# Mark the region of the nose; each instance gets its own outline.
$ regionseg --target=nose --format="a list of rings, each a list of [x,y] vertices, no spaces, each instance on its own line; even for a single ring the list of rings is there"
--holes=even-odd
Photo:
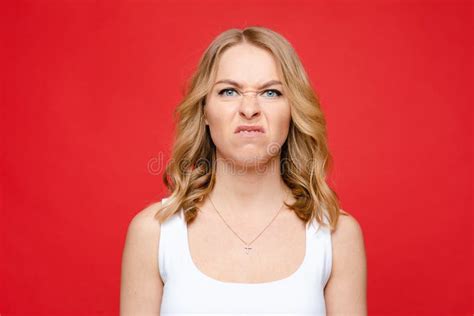
[[[241,116],[243,116],[248,119],[252,119],[255,115],[256,116],[260,115],[260,106],[258,103],[257,97],[256,93],[246,93],[242,95],[242,98],[239,111]]]

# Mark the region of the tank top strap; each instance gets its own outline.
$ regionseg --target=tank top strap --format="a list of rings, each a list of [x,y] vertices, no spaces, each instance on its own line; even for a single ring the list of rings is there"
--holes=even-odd
[[[184,217],[182,211],[181,211],[174,214],[163,223],[161,223],[160,230],[160,235],[158,255],[159,268],[160,276],[165,284],[169,278],[177,275],[181,275],[186,267],[183,263],[185,258],[185,246],[186,244],[183,226]],[[162,203],[165,203],[170,198],[168,197],[162,199]]]
[[[331,232],[329,226],[322,225],[314,219],[310,224],[308,230],[308,241],[310,250],[308,254],[310,256],[311,266],[317,274],[317,278],[323,288],[327,284],[332,268],[332,245]],[[329,221],[326,210],[323,211],[323,223],[329,225]]]

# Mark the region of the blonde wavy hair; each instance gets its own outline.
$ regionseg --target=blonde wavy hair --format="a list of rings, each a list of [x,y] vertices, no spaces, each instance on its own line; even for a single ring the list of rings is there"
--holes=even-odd
[[[291,119],[288,136],[280,151],[280,162],[282,179],[290,189],[295,200],[293,204],[285,204],[288,208],[293,210],[299,218],[307,223],[314,219],[326,227],[322,216],[326,215],[331,232],[335,229],[340,214],[347,215],[339,207],[339,198],[326,182],[326,176],[332,166],[332,157],[328,149],[326,123],[318,98],[312,87],[300,60],[290,43],[281,34],[261,26],[250,26],[242,30],[234,28],[225,31],[217,36],[204,52],[195,71],[187,83],[184,93],[184,97],[175,110],[176,128],[170,161],[166,164],[163,181],[170,192],[169,196],[154,216],[162,223],[182,209],[184,213],[186,222],[192,221],[197,215],[199,210],[196,204],[203,200],[212,190],[216,181],[215,168],[216,155],[215,147],[204,119],[204,108],[207,96],[213,85],[217,66],[223,52],[235,45],[246,43],[265,49],[273,55],[277,62],[278,69],[282,77],[282,83],[291,106]]]

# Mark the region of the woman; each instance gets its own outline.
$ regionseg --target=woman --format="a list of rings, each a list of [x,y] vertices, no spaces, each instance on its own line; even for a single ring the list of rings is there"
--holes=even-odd
[[[177,111],[178,117],[177,131],[171,159],[162,178],[170,191],[169,196],[147,207],[135,216],[129,225],[122,260],[120,315],[164,315],[193,313],[208,314],[254,313],[259,314],[366,315],[366,262],[363,235],[359,224],[352,216],[340,209],[337,195],[326,183],[325,178],[331,163],[331,156],[328,150],[325,119],[309,80],[297,55],[288,41],[279,34],[267,28],[254,26],[243,29],[230,29],[216,37],[204,54]]]

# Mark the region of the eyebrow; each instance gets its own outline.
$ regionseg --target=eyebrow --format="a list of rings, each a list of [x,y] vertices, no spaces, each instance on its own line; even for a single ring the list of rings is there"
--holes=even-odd
[[[239,83],[235,81],[228,79],[224,79],[216,82],[215,85],[216,85],[220,83],[227,83],[235,86],[241,89],[244,87]],[[258,89],[263,89],[270,86],[275,85],[279,85],[283,84],[279,81],[277,80],[271,80],[261,85]]]

